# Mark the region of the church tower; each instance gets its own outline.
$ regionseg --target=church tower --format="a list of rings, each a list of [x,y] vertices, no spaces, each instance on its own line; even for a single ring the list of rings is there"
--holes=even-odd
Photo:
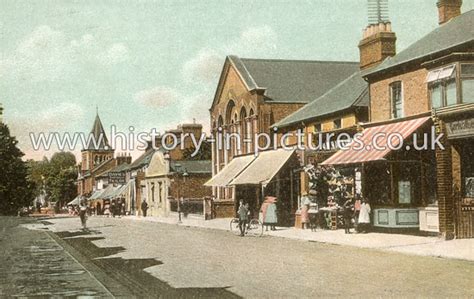
[[[86,148],[81,151],[81,155],[82,159],[81,168],[83,174],[88,171],[90,171],[99,165],[106,161],[113,159],[114,155],[114,150],[110,146],[104,129],[100,118],[98,112],[97,112],[95,120],[92,129],[88,138],[88,143]]]

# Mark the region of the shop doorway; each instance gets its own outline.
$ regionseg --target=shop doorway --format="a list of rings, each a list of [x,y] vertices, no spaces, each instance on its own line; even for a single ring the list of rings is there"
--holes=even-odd
[[[474,238],[474,139],[467,139],[457,147],[459,155],[461,171],[460,172],[460,186],[457,187],[455,191],[456,226],[456,234],[457,238]]]

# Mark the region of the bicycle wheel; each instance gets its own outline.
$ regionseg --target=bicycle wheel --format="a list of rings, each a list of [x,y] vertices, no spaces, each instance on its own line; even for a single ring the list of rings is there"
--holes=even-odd
[[[263,235],[263,226],[261,222],[257,219],[252,219],[249,224],[247,232],[249,235],[258,236],[258,237]]]
[[[235,234],[238,235],[240,235],[239,224],[239,220],[237,218],[233,218],[230,222],[230,231]]]

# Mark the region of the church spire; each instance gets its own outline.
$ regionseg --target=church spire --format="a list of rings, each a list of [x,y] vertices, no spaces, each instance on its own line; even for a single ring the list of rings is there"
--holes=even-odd
[[[100,118],[98,112],[98,108],[96,105],[96,115],[94,123],[90,134],[94,137],[95,143],[95,145],[93,141],[89,142],[87,149],[90,150],[106,150],[110,149],[110,148],[106,134]]]

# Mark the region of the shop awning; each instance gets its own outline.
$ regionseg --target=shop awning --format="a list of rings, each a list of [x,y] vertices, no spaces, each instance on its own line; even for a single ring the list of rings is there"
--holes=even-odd
[[[430,71],[427,76],[426,81],[427,83],[431,83],[437,81],[445,79],[450,78],[452,77],[455,71],[455,65],[451,65],[444,68]]]
[[[79,194],[78,196],[68,203],[67,202],[67,206],[72,205],[79,205],[80,203],[81,197]]]
[[[112,193],[108,195],[108,198],[117,198],[125,195],[132,184],[134,184],[134,181],[130,180],[129,182],[123,185],[116,187],[116,188]]]
[[[278,149],[269,151],[261,152],[255,160],[243,171],[229,184],[232,185],[256,185],[261,184],[265,185],[269,183],[272,179],[280,170],[286,163],[290,158],[295,151],[293,150]]]
[[[94,200],[100,198],[100,196],[104,191],[104,189],[100,189],[102,190],[98,190],[93,193],[89,198],[89,200]]]
[[[336,165],[361,163],[373,161],[382,160],[391,150],[388,146],[388,136],[395,134],[400,134],[404,140],[410,136],[420,127],[428,121],[432,117],[424,117],[420,118],[393,123],[371,127],[364,129],[359,139],[360,143],[353,141],[347,147],[347,149],[342,149],[333,155],[328,159],[321,163],[321,165]],[[398,138],[392,138],[392,144],[395,148],[399,145]],[[386,134],[384,136],[376,134],[380,133]],[[377,142],[375,144],[377,148],[374,147],[373,142]]]
[[[218,173],[212,178],[203,185],[210,186],[223,187],[228,186],[231,181],[238,175],[255,159],[255,155],[248,155],[246,156],[236,157]]]

